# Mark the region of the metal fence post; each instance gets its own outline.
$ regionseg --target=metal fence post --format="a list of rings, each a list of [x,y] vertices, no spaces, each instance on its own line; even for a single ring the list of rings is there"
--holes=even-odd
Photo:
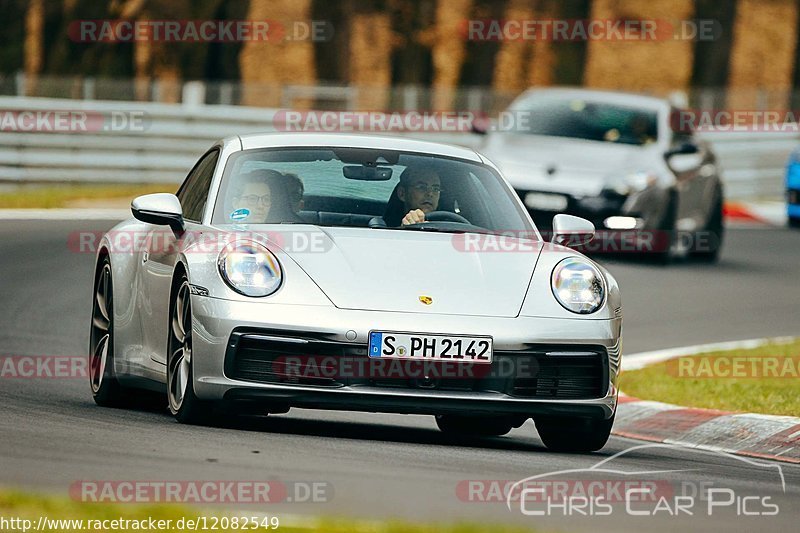
[[[83,78],[82,93],[82,98],[85,100],[91,100],[95,99],[96,93],[96,81],[94,77]]]
[[[16,95],[19,96],[26,96],[26,77],[24,71],[18,71],[15,75],[15,79]]]

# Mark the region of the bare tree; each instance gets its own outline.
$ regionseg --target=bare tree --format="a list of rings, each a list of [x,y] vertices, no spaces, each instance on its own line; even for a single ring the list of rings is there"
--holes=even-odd
[[[253,40],[245,43],[239,56],[239,62],[242,82],[246,83],[241,102],[247,105],[268,106],[279,106],[282,102],[280,87],[286,84],[312,84],[316,79],[313,43],[308,40],[291,41],[287,40]],[[311,0],[251,0],[247,16],[247,20],[271,20],[289,30],[295,22],[309,21],[311,17]],[[308,105],[308,102],[298,102],[297,105]]]
[[[44,39],[45,9],[43,0],[31,0],[28,6],[25,21],[25,28],[24,65],[26,77],[26,95],[35,94],[39,75],[41,73],[44,62]]]

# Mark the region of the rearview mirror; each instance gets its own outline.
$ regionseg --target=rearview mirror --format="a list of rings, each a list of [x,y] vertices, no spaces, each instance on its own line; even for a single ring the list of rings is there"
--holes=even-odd
[[[133,215],[136,219],[147,223],[159,225],[168,225],[175,233],[182,233],[184,229],[184,223],[182,215],[182,208],[179,200],[174,194],[166,193],[155,193],[136,197],[131,204],[131,210]]]
[[[366,165],[348,165],[343,167],[343,176],[349,179],[365,181],[387,181],[391,179],[393,171],[390,167],[385,167]]]
[[[564,214],[556,214],[553,219],[553,231],[552,242],[556,244],[565,245],[583,245],[588,243],[594,238],[595,232],[595,226],[589,221],[580,217]]]

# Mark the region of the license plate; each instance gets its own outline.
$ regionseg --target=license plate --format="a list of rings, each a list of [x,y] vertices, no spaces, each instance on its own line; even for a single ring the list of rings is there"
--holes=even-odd
[[[551,211],[562,211],[566,209],[568,204],[567,197],[557,194],[535,193],[527,193],[524,198],[524,202],[527,207],[533,209],[537,209]]]
[[[372,332],[370,334],[369,349],[369,357],[417,360],[441,360],[472,363],[492,363],[492,337],[480,337],[445,335],[437,335],[391,332]]]

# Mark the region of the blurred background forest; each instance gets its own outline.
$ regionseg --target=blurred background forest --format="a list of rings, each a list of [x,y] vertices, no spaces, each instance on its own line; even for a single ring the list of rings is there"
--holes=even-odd
[[[800,0],[212,0],[0,0],[5,29],[0,34],[0,94],[16,94],[180,102],[185,81],[202,80],[206,103],[230,103],[265,106],[287,106],[286,87],[317,87],[306,95],[295,90],[288,105],[382,110],[399,108],[450,109],[454,107],[491,107],[495,99],[504,102],[529,86],[573,85],[667,94],[675,91],[704,95],[703,107],[798,107],[794,95],[800,88],[800,56],[797,37],[800,24]],[[334,29],[332,37],[323,41],[168,42],[148,40],[129,42],[77,42],[68,36],[70,22],[88,19],[165,20],[278,20],[288,25],[295,21],[324,20]],[[467,19],[658,19],[667,20],[714,19],[722,30],[716,39],[706,41],[685,39],[640,42],[603,40],[563,42],[544,40],[473,41],[466,39],[462,28]],[[359,89],[343,103],[340,92],[347,87]]]

